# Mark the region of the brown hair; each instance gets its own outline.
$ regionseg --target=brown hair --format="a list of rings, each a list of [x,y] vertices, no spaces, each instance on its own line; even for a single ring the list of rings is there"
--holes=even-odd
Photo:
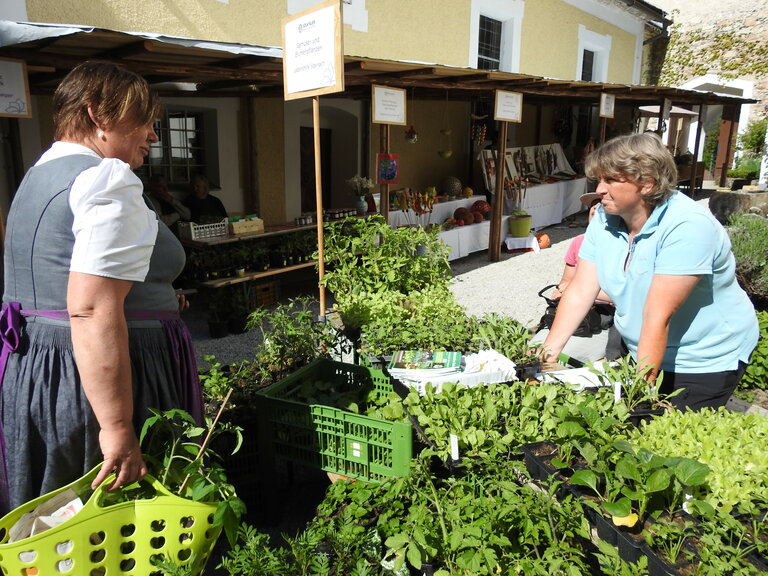
[[[673,193],[677,183],[678,172],[672,154],[666,149],[658,135],[651,133],[643,133],[620,136],[610,140],[588,155],[585,161],[585,173],[589,179],[624,179],[637,183],[645,183],[653,179],[654,183],[651,192],[642,197],[651,207],[662,203]]]
[[[114,128],[118,123],[137,128],[153,122],[161,113],[161,105],[158,95],[152,91],[144,78],[114,63],[102,61],[87,61],[73,68],[58,86],[53,96],[55,135],[56,139],[80,139],[92,133],[96,127],[88,112],[89,105],[95,118],[107,128]]]

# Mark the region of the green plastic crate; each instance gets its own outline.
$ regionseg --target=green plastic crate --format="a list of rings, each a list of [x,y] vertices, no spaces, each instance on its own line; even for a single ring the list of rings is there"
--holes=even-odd
[[[337,393],[341,393],[371,388],[386,396],[394,389],[391,379],[382,372],[361,366],[322,359],[318,359],[281,380],[259,391],[257,398],[260,432],[260,447],[267,464],[275,458],[285,459],[348,477],[375,482],[394,476],[404,476],[408,474],[413,449],[412,426],[405,422],[391,422],[356,414],[321,404],[307,404],[296,398],[296,391],[307,383],[332,382]]]

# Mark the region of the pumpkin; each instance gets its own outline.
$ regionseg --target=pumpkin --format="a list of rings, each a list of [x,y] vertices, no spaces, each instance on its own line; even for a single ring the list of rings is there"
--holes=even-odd
[[[551,246],[551,239],[548,234],[544,233],[539,233],[535,235],[539,245],[541,249],[547,248]]]
[[[464,207],[460,207],[455,210],[453,215],[454,219],[463,221],[465,224],[474,223],[474,217],[468,209]]]
[[[472,204],[470,210],[474,212],[479,212],[483,214],[491,211],[492,207],[487,201],[483,200],[478,200]]]
[[[471,213],[474,217],[474,223],[479,223],[483,221],[484,220],[484,216],[481,212],[477,211],[472,211]]]

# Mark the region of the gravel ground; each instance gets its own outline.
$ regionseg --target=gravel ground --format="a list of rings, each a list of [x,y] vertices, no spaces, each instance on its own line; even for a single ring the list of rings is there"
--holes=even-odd
[[[514,318],[529,327],[536,326],[547,305],[538,293],[545,285],[557,283],[561,277],[564,257],[572,238],[584,232],[587,222],[587,211],[569,217],[560,224],[537,230],[549,234],[552,242],[551,246],[538,252],[502,253],[499,262],[489,263],[487,252],[481,252],[450,262],[454,278],[451,288],[457,299],[472,316],[494,312]],[[251,358],[260,335],[254,332],[214,339],[210,337],[205,318],[205,302],[192,296],[192,307],[185,317],[191,331],[199,364],[204,367],[203,355],[214,355],[222,365]],[[277,277],[280,281],[280,296],[282,300],[301,294],[317,296],[313,270],[309,269],[305,274],[299,272]],[[710,191],[706,190],[697,197],[699,202],[707,206]]]

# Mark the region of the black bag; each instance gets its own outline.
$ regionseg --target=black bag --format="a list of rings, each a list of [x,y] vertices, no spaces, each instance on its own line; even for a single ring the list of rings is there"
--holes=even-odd
[[[580,337],[589,337],[611,327],[613,323],[614,308],[611,304],[601,303],[595,303],[591,308],[576,330],[573,335]],[[543,294],[553,288],[557,287],[557,285],[547,285],[538,294],[546,301],[547,307],[540,320],[539,329],[551,328],[560,300],[547,297]]]

